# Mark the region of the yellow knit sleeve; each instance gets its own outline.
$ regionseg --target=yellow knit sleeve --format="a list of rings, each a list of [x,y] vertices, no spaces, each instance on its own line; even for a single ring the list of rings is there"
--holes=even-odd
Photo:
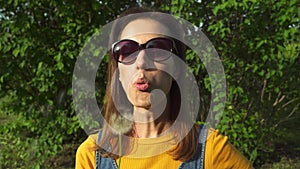
[[[251,169],[252,167],[251,163],[232,145],[228,142],[228,137],[226,136],[221,135],[217,130],[209,129],[208,134],[205,152],[205,169],[215,168],[218,169],[220,168],[225,169]]]
[[[95,149],[96,148],[95,139],[90,136],[78,147],[76,154],[76,156],[75,169],[94,169],[95,167],[96,162],[95,157],[96,156]]]

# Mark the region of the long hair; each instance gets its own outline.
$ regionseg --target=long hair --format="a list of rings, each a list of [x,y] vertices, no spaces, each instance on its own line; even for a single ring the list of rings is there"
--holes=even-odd
[[[117,95],[119,97],[126,96],[124,91],[118,78],[117,62],[114,60],[110,50],[109,54],[108,65],[108,81],[106,89],[105,101],[104,106],[104,117],[107,123],[107,125],[111,125],[112,121],[112,116],[121,116],[115,105],[116,100],[113,100],[113,95]],[[176,160],[186,161],[192,158],[195,154],[197,150],[198,142],[198,132],[197,127],[198,126],[194,125],[191,130],[187,131],[188,133],[177,145],[174,149],[168,151],[167,153],[169,154]],[[110,152],[106,151],[102,151],[101,156],[108,156],[112,158],[117,158],[118,156],[116,152],[119,149],[118,144],[118,136],[112,132],[109,126],[104,125],[102,131],[105,136],[101,138],[100,142],[98,144],[100,149],[105,150],[103,149],[109,142],[110,148]],[[172,84],[170,91],[171,116],[170,118],[171,122],[175,121],[178,115],[181,104],[181,95],[180,90],[178,84],[174,81]],[[161,21],[159,17],[153,19],[153,16],[143,15],[142,19],[152,19],[158,22],[163,25],[167,28],[172,28],[172,32],[180,36],[184,36],[184,32],[179,23],[175,18]],[[122,19],[122,23],[117,21],[113,24],[111,33],[109,41],[109,45],[117,41],[122,31],[128,23],[136,19],[141,19],[141,18],[131,17],[126,17],[126,20]],[[127,16],[134,14],[148,12],[158,12],[147,8],[138,7],[134,7],[136,8],[131,8],[120,15],[120,17]],[[175,43],[177,49],[177,53],[175,53],[180,59],[185,60],[186,47],[181,41],[177,39],[173,39]],[[124,98],[118,98],[118,100],[124,104],[130,105],[130,103],[126,97]],[[126,147],[128,152],[130,151],[130,141],[125,141],[125,145],[123,144],[124,147]],[[126,134],[128,136],[134,136],[134,128]],[[183,131],[186,128],[182,128]]]

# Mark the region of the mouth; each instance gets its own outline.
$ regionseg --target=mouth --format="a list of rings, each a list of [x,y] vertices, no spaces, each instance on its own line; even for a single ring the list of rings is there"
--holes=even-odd
[[[140,78],[136,80],[134,84],[134,86],[137,90],[142,91],[146,91],[149,87],[149,82],[146,80],[142,78]]]

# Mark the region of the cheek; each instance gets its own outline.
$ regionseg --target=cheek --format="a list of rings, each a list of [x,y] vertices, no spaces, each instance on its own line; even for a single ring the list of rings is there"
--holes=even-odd
[[[167,60],[156,65],[157,69],[165,72],[169,75],[167,76],[170,76],[176,79],[176,77],[178,73],[178,69],[177,64],[176,64],[174,59],[171,58]]]
[[[130,73],[126,71],[126,69],[119,68],[119,77],[118,77],[123,87],[123,88],[127,94],[127,92],[128,87],[130,76],[129,78]]]
[[[156,85],[158,85],[153,88],[160,89],[167,95],[169,94],[172,84],[173,80],[172,75],[171,77],[168,73],[164,72],[161,72],[159,76],[158,75],[156,81],[157,81]]]

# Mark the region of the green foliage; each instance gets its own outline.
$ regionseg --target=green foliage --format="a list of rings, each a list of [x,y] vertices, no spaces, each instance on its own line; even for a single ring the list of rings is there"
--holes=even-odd
[[[0,113],[6,124],[1,125],[0,132],[2,136],[0,146],[0,164],[2,168],[41,168],[45,160],[61,151],[63,143],[80,142],[85,136],[80,130],[80,126],[71,103],[71,84],[73,69],[76,59],[81,49],[88,37],[94,33],[98,28],[114,18],[125,8],[137,3],[133,1],[120,2],[110,1],[81,1],[77,0],[73,1],[39,0],[9,0],[0,2],[0,100]]]
[[[261,159],[266,160],[269,154],[275,151],[275,140],[283,136],[278,134],[283,129],[285,123],[289,122],[295,118],[299,118],[300,84],[299,67],[300,63],[299,52],[299,8],[296,4],[296,0],[290,1],[258,1],[248,0],[238,1],[234,0],[224,1],[172,1],[171,5],[165,6],[162,8],[167,9],[201,27],[203,31],[213,43],[217,50],[224,65],[227,83],[227,97],[226,108],[219,123],[217,128],[223,133],[229,136],[230,141],[248,157],[256,166],[262,163]],[[193,54],[189,54],[187,59],[191,61],[193,70],[197,76],[200,86],[205,87],[202,91],[201,100],[204,104],[209,105],[210,101],[206,91],[210,91],[210,81],[205,71],[205,67],[201,66]],[[207,112],[208,108],[204,106],[201,107],[202,112]]]
[[[71,0],[9,0],[0,2],[0,135],[0,165],[5,168],[42,168],[46,159],[57,154],[65,143],[80,142],[85,137],[76,118],[71,97],[71,82],[74,64],[81,49],[88,38],[100,27],[113,20],[122,11],[131,6],[142,4],[166,10],[199,26],[212,42],[219,54],[225,69],[227,84],[227,97],[226,108],[218,127],[221,132],[227,135],[232,143],[237,147],[253,162],[257,165],[271,152],[275,151],[274,140],[281,136],[279,130],[293,118],[299,118],[300,83],[299,68],[300,63],[299,52],[299,8],[296,0],[263,1],[247,0],[239,1],[233,0],[225,1],[221,0],[197,1],[187,0],[159,1],[141,0],[137,2],[133,0],[125,1],[101,1],[93,0],[89,1]],[[195,75],[201,90],[201,112],[207,112],[210,104],[211,83],[204,66],[193,52],[189,51],[187,58]],[[99,92],[97,97],[102,98],[105,90],[105,82],[98,82]],[[100,78],[104,79],[104,72],[100,72]],[[206,114],[202,113],[201,119],[205,118]]]
[[[237,128],[233,125],[229,125],[233,133],[227,133],[234,142],[250,159],[253,163],[257,158],[257,155],[263,156],[263,152],[269,152],[274,150],[273,139],[276,139],[276,130],[281,130],[280,124],[284,118],[287,121],[299,111],[299,77],[297,73],[299,65],[299,33],[297,30],[299,27],[299,19],[296,19],[298,9],[294,3],[280,2],[275,3],[269,2],[243,1],[243,2],[229,1],[216,6],[213,11],[214,15],[219,19],[207,29],[223,41],[221,42],[216,41],[216,45],[221,56],[224,60],[224,64],[227,76],[229,93],[228,98],[229,105],[234,107],[236,112],[239,116],[233,119],[230,111],[225,111],[224,118],[219,125],[220,130],[225,129],[232,118],[239,127]],[[254,127],[260,130],[252,130],[247,132],[255,135],[255,139],[247,139],[242,131],[246,131],[249,126]],[[219,34],[221,28],[224,31]]]
[[[296,160],[288,159],[286,157],[282,157],[280,161],[273,164],[266,164],[261,167],[261,169],[295,169],[300,167],[300,162],[299,158],[296,158]]]

